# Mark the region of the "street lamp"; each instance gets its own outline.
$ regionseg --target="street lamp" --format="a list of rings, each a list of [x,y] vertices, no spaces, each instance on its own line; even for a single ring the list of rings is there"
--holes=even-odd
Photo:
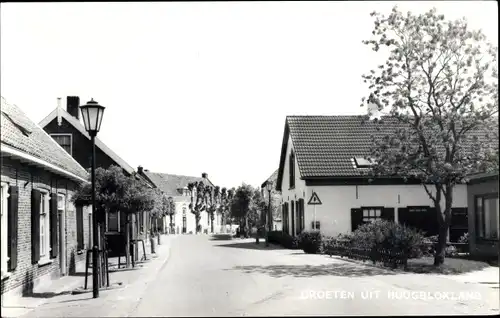
[[[268,191],[269,198],[268,211],[268,216],[266,224],[268,227],[267,231],[266,232],[266,246],[269,246],[269,233],[272,229],[272,222],[271,203],[271,196],[272,186],[273,186],[272,182],[268,181],[266,184],[266,188]]]
[[[92,264],[93,288],[93,298],[99,298],[99,253],[98,242],[99,238],[98,227],[98,219],[96,213],[95,181],[95,169],[96,162],[95,157],[95,138],[100,129],[101,124],[105,107],[102,106],[92,99],[86,105],[80,106],[81,111],[85,128],[91,138],[92,148],[91,180],[92,194],[92,206],[93,222],[92,226],[93,230],[93,248],[92,252],[93,260]]]

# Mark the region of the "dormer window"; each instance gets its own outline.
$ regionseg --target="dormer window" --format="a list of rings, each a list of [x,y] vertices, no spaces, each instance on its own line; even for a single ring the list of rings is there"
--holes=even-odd
[[[352,159],[354,159],[354,162],[356,166],[356,168],[371,168],[375,163],[373,159],[369,158],[360,157],[356,157]]]
[[[291,189],[295,187],[295,155],[292,149],[289,160],[289,176],[290,180],[289,181],[290,187]]]

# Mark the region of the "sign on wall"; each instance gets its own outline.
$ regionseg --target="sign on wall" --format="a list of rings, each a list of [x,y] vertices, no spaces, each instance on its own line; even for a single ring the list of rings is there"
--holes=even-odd
[[[308,205],[321,205],[322,203],[318,196],[316,192],[313,192],[311,197],[308,202]]]

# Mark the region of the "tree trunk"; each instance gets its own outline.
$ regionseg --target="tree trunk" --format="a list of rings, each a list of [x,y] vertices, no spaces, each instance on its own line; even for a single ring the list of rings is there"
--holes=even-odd
[[[105,265],[104,258],[104,251],[106,247],[105,244],[105,233],[103,224],[101,223],[99,227],[99,248],[100,258],[99,267],[98,271],[100,275],[99,283],[100,287],[103,287],[105,281],[107,268],[105,268],[104,263]]]
[[[249,233],[250,229],[249,230],[248,214],[245,217],[245,238],[248,238],[249,237]]]
[[[171,235],[174,231],[173,220],[173,215],[171,214],[169,215],[170,223],[169,227],[170,229],[170,233]]]
[[[443,264],[445,259],[447,243],[447,239],[449,227],[451,222],[451,214],[453,195],[452,196],[453,186],[446,184],[444,193],[445,199],[445,206],[444,215],[443,215],[440,204],[441,198],[441,190],[443,186],[440,187],[436,186],[437,191],[436,197],[435,206],[437,213],[439,228],[438,239],[434,260],[434,266],[439,266]]]
[[[214,214],[212,213],[214,213],[213,211],[210,215],[210,221],[211,225],[210,223],[211,229],[211,233],[214,233],[214,223],[213,225],[214,218]]]

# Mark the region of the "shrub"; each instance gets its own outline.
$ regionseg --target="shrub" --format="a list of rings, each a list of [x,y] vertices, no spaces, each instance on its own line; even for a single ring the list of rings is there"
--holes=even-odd
[[[465,233],[459,238],[458,243],[469,243],[469,233],[467,233],[469,232]]]
[[[317,254],[322,252],[322,236],[320,232],[318,231],[305,231],[301,233],[300,234],[298,240],[300,250],[301,248],[305,253],[312,254]]]
[[[366,224],[361,226],[349,236],[344,236],[343,239],[348,241],[347,246],[352,249],[356,249],[364,251],[370,254],[371,261],[394,261],[396,257],[401,260],[405,260],[411,258],[418,258],[422,256],[422,247],[424,244],[424,237],[422,233],[414,229],[401,224],[397,224],[386,220],[379,220],[375,222]]]
[[[269,243],[276,244],[281,244],[282,240],[282,232],[280,231],[272,231],[268,233],[268,239]]]
[[[284,233],[283,232],[282,238],[281,245],[286,248],[291,249],[298,249],[299,247],[298,241],[297,237],[292,237],[291,235]]]
[[[456,247],[452,245],[448,246],[447,246],[445,250],[445,257],[454,257],[458,255],[458,252]]]

